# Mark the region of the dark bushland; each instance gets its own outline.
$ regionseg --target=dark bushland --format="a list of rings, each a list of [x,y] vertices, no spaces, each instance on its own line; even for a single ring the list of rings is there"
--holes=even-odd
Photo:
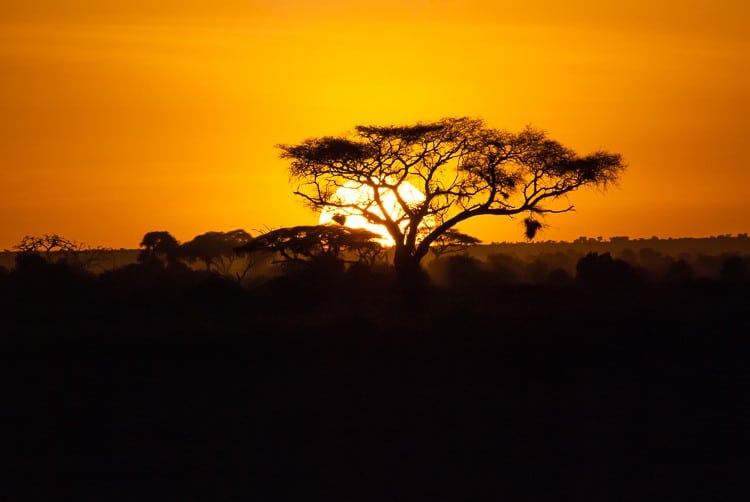
[[[445,256],[430,263],[433,284],[405,292],[390,267],[306,265],[244,288],[217,273],[149,260],[97,276],[63,263],[50,264],[27,255],[0,278],[4,395],[3,417],[11,445],[19,445],[11,475],[32,481],[37,499],[114,500],[293,500],[306,499],[391,500],[536,499],[605,500],[731,498],[748,464],[745,430],[750,287],[738,261],[725,260],[716,279],[696,278],[677,260],[667,267],[668,279],[653,281],[623,259],[597,253],[579,261],[577,277],[560,266],[514,267],[512,259]]]

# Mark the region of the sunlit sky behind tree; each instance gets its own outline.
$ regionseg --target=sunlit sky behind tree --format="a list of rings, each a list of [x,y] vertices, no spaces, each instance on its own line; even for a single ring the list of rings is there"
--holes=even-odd
[[[623,154],[630,167],[618,187],[604,194],[593,190],[572,195],[577,212],[549,217],[541,239],[573,239],[579,236],[700,236],[750,231],[750,162],[745,152],[750,128],[750,7],[740,1],[490,1],[212,0],[28,0],[0,3],[0,249],[13,246],[25,234],[53,232],[96,245],[135,247],[146,231],[164,229],[184,241],[206,230],[259,229],[318,222],[292,194],[286,167],[273,145],[351,130],[355,124],[404,124],[450,116],[482,117],[492,126],[517,130],[530,123],[580,153],[603,149]],[[504,218],[485,218],[460,226],[485,241],[521,240],[521,224]]]

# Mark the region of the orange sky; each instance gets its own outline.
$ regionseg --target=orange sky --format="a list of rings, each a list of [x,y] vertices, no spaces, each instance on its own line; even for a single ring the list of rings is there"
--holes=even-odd
[[[517,129],[529,123],[582,153],[601,148],[623,154],[630,166],[619,187],[604,194],[594,191],[574,195],[578,212],[550,217],[542,239],[573,239],[579,236],[699,236],[750,231],[750,164],[744,151],[750,129],[750,8],[740,2],[568,1],[461,1],[230,0],[226,1],[146,0],[27,0],[0,7],[0,249],[12,247],[25,234],[54,232],[95,245],[136,247],[145,231],[166,229],[183,241],[205,231],[244,228],[249,231],[318,221],[292,194],[284,165],[273,145],[350,130],[354,124],[408,123],[454,115],[483,117],[493,127]],[[517,221],[493,217],[463,224],[462,229],[488,241],[521,239],[521,227]]]

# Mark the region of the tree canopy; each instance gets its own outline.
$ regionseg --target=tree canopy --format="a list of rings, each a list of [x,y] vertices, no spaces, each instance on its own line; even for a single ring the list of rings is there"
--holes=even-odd
[[[382,252],[382,248],[376,240],[379,236],[372,232],[362,229],[355,229],[337,225],[317,225],[315,226],[300,226],[276,229],[263,234],[235,249],[239,254],[268,251],[279,253],[285,262],[327,263],[372,264]]]
[[[52,256],[56,254],[62,258],[66,258],[74,253],[82,251],[86,248],[83,244],[68,239],[57,234],[45,234],[41,236],[24,236],[20,243],[14,247],[21,253],[43,253],[45,258],[48,262],[52,260]]]
[[[351,134],[306,139],[300,143],[279,145],[282,158],[288,160],[291,178],[296,182],[295,194],[301,197],[314,209],[333,208],[361,215],[372,223],[382,225],[395,242],[394,264],[399,272],[414,271],[432,246],[457,225],[470,218],[483,215],[512,216],[525,215],[526,236],[532,239],[541,225],[539,215],[572,211],[574,206],[565,198],[569,193],[588,185],[604,187],[617,180],[625,166],[620,155],[601,151],[582,156],[548,137],[545,132],[529,127],[517,133],[491,128],[480,119],[466,118],[446,118],[438,121],[407,126],[356,126]],[[364,203],[348,202],[337,197],[336,190],[354,184],[368,188],[373,197]],[[399,189],[407,182],[421,191],[425,198],[418,201],[406,200]],[[400,211],[390,213],[383,203],[387,195],[396,198]]]
[[[222,274],[227,275],[233,264],[236,257],[235,248],[247,243],[252,239],[251,235],[244,230],[239,229],[226,232],[210,231],[199,235],[181,245],[179,250],[180,256],[191,262],[200,260],[204,264],[207,271],[213,270]]]
[[[461,251],[481,243],[481,240],[473,236],[461,232],[455,229],[449,229],[435,239],[430,248],[435,257],[440,257],[447,254]]]
[[[111,249],[100,247],[92,247],[80,242],[65,238],[57,233],[34,236],[26,235],[14,248],[24,255],[37,254],[43,257],[48,263],[61,262],[87,269],[98,267],[103,268],[103,263],[107,254],[111,253]],[[29,257],[20,257],[24,259]]]
[[[140,244],[142,249],[137,258],[140,263],[148,264],[173,265],[177,263],[180,244],[168,231],[153,231],[145,234]]]

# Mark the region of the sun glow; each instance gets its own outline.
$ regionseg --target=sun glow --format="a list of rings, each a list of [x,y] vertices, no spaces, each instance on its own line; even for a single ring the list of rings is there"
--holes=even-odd
[[[350,228],[362,228],[382,236],[378,241],[384,246],[392,246],[396,243],[383,225],[373,223],[367,220],[358,208],[371,207],[370,211],[377,216],[382,216],[383,212],[373,203],[374,193],[373,188],[350,181],[336,190],[331,199],[332,203],[357,206],[354,208],[327,207],[322,210],[319,219],[319,224],[342,224]],[[380,189],[380,196],[383,208],[392,220],[397,221],[405,215],[404,211],[392,189]],[[402,182],[398,188],[398,194],[407,205],[417,205],[425,200],[424,194],[410,182]],[[403,232],[409,224],[408,220],[404,220],[399,225]],[[426,228],[430,226],[425,220],[420,226]]]

